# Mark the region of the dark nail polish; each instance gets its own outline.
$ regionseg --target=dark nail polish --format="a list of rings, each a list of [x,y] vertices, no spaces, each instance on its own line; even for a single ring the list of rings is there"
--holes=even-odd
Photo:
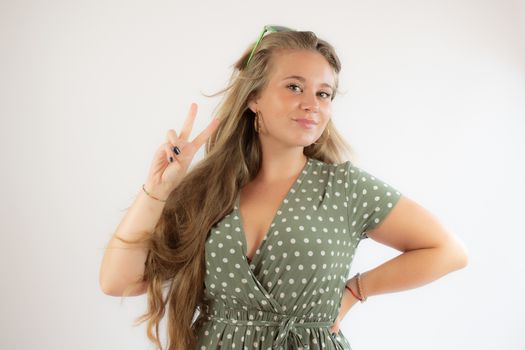
[[[173,150],[175,154],[179,155],[181,153],[180,149],[176,146],[174,146]]]
[[[173,158],[171,155],[169,158],[170,163],[171,162],[173,162]]]

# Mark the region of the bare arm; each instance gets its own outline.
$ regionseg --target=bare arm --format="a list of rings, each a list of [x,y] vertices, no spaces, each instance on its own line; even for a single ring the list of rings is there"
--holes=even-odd
[[[141,189],[133,204],[128,210],[109,242],[104,255],[100,270],[99,283],[103,293],[114,296],[121,296],[126,289],[138,281],[143,279],[148,249],[144,244],[130,244],[120,241],[118,237],[128,241],[134,241],[140,238],[145,234],[152,234],[161,216],[165,203],[150,197]],[[166,137],[166,143],[160,145],[152,162],[145,186],[146,190],[155,197],[166,201],[169,194],[175,189],[185,176],[196,152],[205,142],[220,123],[220,119],[214,118],[205,129],[198,134],[192,141],[188,141],[197,111],[197,104],[192,103],[186,119],[179,136],[173,129],[168,130]],[[131,290],[129,295],[137,295],[144,294],[147,290],[147,282],[143,282]]]
[[[154,199],[150,197],[141,189],[132,205],[128,210],[112,236],[108,244],[104,254],[100,270],[99,283],[102,290],[105,294],[113,296],[122,296],[124,290],[135,281],[143,276],[144,272],[144,266],[148,252],[145,244],[130,245],[119,240],[115,236],[128,240],[136,240],[145,233],[152,233],[162,213],[165,203]],[[149,183],[145,183],[145,187],[148,192],[157,198],[166,199],[168,194],[166,191]],[[143,294],[147,291],[147,284],[144,282],[131,291],[131,296]]]
[[[373,230],[367,232],[368,236],[376,241],[403,252],[403,253],[375,268],[362,274],[362,279],[366,295],[371,296],[379,294],[395,292],[418,287],[431,282],[453,271],[468,266],[468,253],[462,242],[456,236],[449,232],[433,214],[409,198],[403,196],[382,223]]]
[[[462,242],[454,235],[448,231],[434,215],[414,201],[402,195],[397,204],[379,226],[366,232],[369,238],[393,248],[403,253],[375,268],[361,274],[361,280],[364,296],[374,296],[379,294],[397,292],[422,286],[435,280],[451,272],[465,267],[468,263],[468,253]],[[346,289],[343,294],[342,302],[338,317],[332,327],[332,331],[338,332],[340,323],[346,313],[359,301]],[[355,292],[359,294],[356,278],[353,277],[345,283]]]

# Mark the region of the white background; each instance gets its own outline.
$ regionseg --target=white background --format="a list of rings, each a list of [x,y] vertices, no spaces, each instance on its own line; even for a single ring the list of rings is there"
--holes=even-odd
[[[257,1],[22,1],[0,1],[0,148],[2,164],[0,194],[1,231],[0,348],[5,349],[153,349],[145,335],[145,324],[133,329],[132,321],[146,310],[146,296],[132,297],[124,300],[104,295],[99,288],[98,274],[105,245],[144,182],[153,154],[170,127],[179,130],[192,101],[199,104],[193,137],[208,124],[219,98],[203,97],[224,87],[234,62],[267,24],[278,24],[302,30],[311,30],[334,45],[342,62],[341,89],[346,93],[335,98],[334,121],[358,154],[357,165],[391,184],[435,214],[467,246],[470,265],[420,288],[370,297],[365,304],[356,304],[343,321],[342,330],[355,350],[525,349],[525,339],[517,333],[525,325],[523,244],[525,117],[525,1],[495,0]],[[350,274],[371,269],[400,253],[369,239],[361,243]],[[194,162],[202,158],[202,148]]]

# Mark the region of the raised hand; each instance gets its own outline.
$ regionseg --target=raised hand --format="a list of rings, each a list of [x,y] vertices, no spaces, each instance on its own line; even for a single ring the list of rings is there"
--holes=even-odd
[[[179,135],[173,129],[169,129],[166,136],[166,142],[160,145],[154,156],[145,185],[148,192],[154,193],[165,198],[182,180],[186,174],[195,154],[198,150],[207,140],[220,123],[220,119],[214,118],[204,130],[199,133],[192,141],[188,141],[197,112],[197,103],[192,103],[184,124]]]

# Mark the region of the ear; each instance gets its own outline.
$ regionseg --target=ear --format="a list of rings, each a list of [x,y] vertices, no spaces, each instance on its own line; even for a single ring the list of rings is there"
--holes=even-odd
[[[250,110],[254,113],[258,110],[257,106],[257,102],[256,102],[252,100],[251,99],[248,103],[248,106]]]
[[[257,103],[252,101],[248,103],[248,106],[253,113],[255,113],[257,110]]]
[[[258,104],[257,102],[258,98],[256,97],[254,92],[252,91],[249,96],[247,105],[250,110],[255,114],[258,109]]]

